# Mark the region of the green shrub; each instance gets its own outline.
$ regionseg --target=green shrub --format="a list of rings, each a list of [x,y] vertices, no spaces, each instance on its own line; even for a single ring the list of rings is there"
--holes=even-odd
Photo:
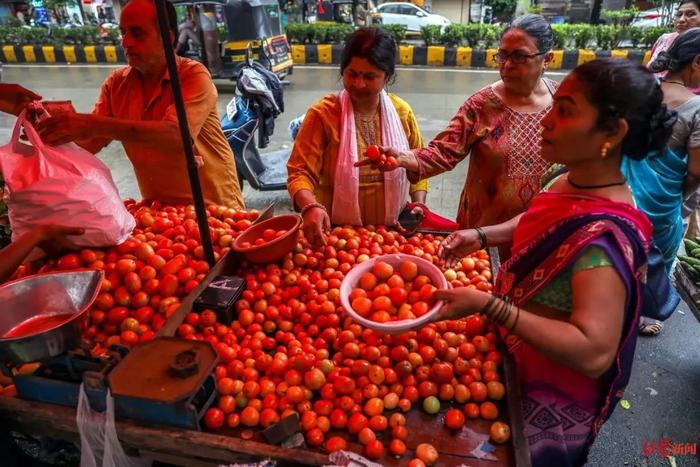
[[[437,25],[429,25],[421,27],[421,34],[422,38],[427,46],[440,45],[442,32],[441,31],[441,26]]]
[[[402,43],[405,40],[407,32],[407,28],[405,25],[393,24],[379,24],[376,26],[387,30],[393,35],[396,42],[398,44]]]
[[[643,42],[644,48],[650,49],[655,43],[660,36],[666,33],[671,32],[672,29],[668,27],[651,27],[649,28],[644,28]]]
[[[565,24],[556,24],[552,25],[552,29],[554,38],[554,42],[553,49],[566,49],[568,45],[569,36],[571,33],[569,25]]]
[[[498,43],[502,29],[502,27],[497,25],[482,25],[481,36],[481,43],[485,49],[493,48]]]
[[[589,25],[585,24],[575,24],[570,26],[571,34],[574,44],[577,49],[587,49],[595,37],[596,35],[594,28]]]
[[[463,39],[465,40],[469,47],[476,48],[478,45],[482,35],[482,29],[483,29],[481,24],[468,24],[464,25],[462,35]]]
[[[457,47],[461,45],[463,40],[465,36],[465,29],[464,25],[460,24],[451,24],[447,26],[443,32],[440,37],[440,44],[450,47]]]
[[[635,27],[629,27],[629,39],[632,45],[632,48],[638,48],[640,44],[644,44],[645,28]]]

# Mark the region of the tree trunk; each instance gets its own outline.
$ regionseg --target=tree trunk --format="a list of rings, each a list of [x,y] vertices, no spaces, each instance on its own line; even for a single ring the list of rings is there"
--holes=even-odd
[[[600,23],[600,18],[603,0],[594,0],[592,9],[591,13],[590,22],[592,24],[596,24]]]

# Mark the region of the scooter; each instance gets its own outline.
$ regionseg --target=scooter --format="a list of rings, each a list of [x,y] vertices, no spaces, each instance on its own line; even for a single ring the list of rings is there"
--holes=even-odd
[[[240,76],[237,85],[237,94],[227,106],[226,113],[221,119],[221,127],[233,151],[240,187],[246,179],[252,188],[261,191],[270,191],[287,190],[287,163],[292,149],[284,149],[260,154],[256,140],[256,131],[263,142],[259,147],[265,147],[264,140],[272,134],[269,126],[274,124],[274,119],[283,109],[283,104],[281,88],[282,84],[275,75],[265,75],[268,81],[260,80],[244,85]],[[252,60],[252,52],[248,50],[246,68],[255,70],[256,67]],[[274,80],[272,89],[269,80]]]
[[[242,188],[243,180],[247,181],[252,188],[261,191],[287,190],[287,163],[291,153],[291,149],[284,149],[260,154],[256,140],[256,133],[259,129],[260,120],[249,99],[237,95],[227,106],[227,114],[222,117],[221,121],[222,129],[228,141],[233,152],[240,185]]]

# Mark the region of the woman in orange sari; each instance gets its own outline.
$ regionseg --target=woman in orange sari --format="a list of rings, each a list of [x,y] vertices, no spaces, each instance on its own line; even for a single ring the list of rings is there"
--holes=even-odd
[[[526,213],[503,224],[483,228],[481,232],[458,232],[448,237],[438,252],[449,264],[462,254],[485,245],[512,244],[512,257],[501,266],[493,295],[466,287],[436,292],[436,298],[446,301],[440,319],[458,319],[478,312],[500,325],[514,359],[521,392],[525,433],[533,466],[583,466],[594,439],[623,394],[630,375],[636,341],[642,288],[646,277],[646,260],[653,227],[644,214],[634,207],[634,199],[620,168],[622,155],[639,160],[666,146],[675,119],[662,102],[662,90],[652,74],[641,66],[618,60],[598,60],[579,66],[563,81],[554,98],[554,106],[544,119],[542,157],[549,162],[567,165],[568,173],[558,177],[545,192],[536,195]]]

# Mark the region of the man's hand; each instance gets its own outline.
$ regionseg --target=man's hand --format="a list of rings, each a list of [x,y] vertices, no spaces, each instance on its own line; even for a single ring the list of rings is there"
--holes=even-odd
[[[36,244],[47,253],[54,255],[59,253],[64,250],[68,249],[72,246],[67,237],[84,234],[85,229],[77,227],[70,227],[55,225],[43,225],[38,227],[36,232],[37,238]]]
[[[39,134],[42,140],[45,144],[55,146],[78,140],[90,138],[90,115],[77,113],[73,112],[49,117],[36,124],[35,127]]]
[[[302,229],[307,240],[315,247],[321,246],[326,244],[326,240],[324,234],[329,231],[331,226],[330,219],[326,211],[318,207],[314,207],[306,211],[304,215]]]
[[[438,256],[444,263],[446,267],[451,268],[460,261],[471,253],[480,249],[481,243],[480,237],[476,230],[471,229],[459,230],[451,233],[440,245],[437,252]]]
[[[41,96],[17,84],[0,84],[0,111],[1,111],[18,116],[26,106],[31,102],[37,100],[41,100]]]

